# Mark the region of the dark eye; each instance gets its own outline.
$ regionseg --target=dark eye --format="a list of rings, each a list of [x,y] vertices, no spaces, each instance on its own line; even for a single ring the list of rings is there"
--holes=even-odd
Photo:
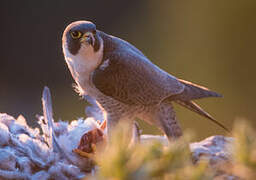
[[[96,30],[95,29],[91,32],[95,35],[96,34]]]
[[[70,34],[73,39],[79,39],[82,35],[83,34],[79,31],[71,31]]]

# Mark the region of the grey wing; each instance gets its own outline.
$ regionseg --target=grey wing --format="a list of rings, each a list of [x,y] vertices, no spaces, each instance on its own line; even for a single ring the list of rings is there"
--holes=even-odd
[[[126,104],[141,105],[152,105],[158,103],[165,98],[172,95],[181,93],[184,89],[184,85],[178,81],[179,80],[160,69],[149,61],[146,57],[127,49],[121,53],[113,53],[108,56],[108,66],[103,68],[97,68],[92,76],[92,80],[94,85],[98,89],[104,94],[113,98]]]

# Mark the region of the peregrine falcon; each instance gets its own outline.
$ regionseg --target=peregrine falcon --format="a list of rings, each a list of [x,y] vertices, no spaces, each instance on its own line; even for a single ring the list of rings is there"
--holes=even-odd
[[[155,65],[138,49],[129,43],[121,39],[97,30],[94,23],[87,21],[76,21],[67,26],[63,34],[62,41],[63,52],[69,69],[75,81],[80,94],[89,96],[95,99],[104,112],[107,123],[107,129],[108,135],[120,120],[131,122],[137,117],[144,120],[149,123],[154,125],[164,132],[169,139],[174,139],[182,136],[182,131],[178,122],[173,108],[172,103],[177,103],[211,120],[223,128],[227,130],[223,125],[218,122],[196,104],[193,100],[208,97],[220,97],[221,95],[206,88],[172,76]]]

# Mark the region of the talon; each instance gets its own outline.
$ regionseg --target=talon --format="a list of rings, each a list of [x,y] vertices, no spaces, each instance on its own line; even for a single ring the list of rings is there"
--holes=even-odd
[[[93,154],[94,153],[96,152],[96,144],[92,143],[91,146]]]
[[[88,158],[93,158],[97,150],[102,148],[96,147],[98,146],[102,147],[101,146],[102,143],[105,144],[105,139],[104,134],[102,129],[97,128],[85,133],[81,138],[78,147],[79,148],[73,149],[73,153],[74,152],[83,157]],[[101,128],[107,123],[105,122],[103,122]]]
[[[106,120],[104,120],[100,126],[100,129],[103,130],[106,128]]]
[[[74,152],[81,156],[85,158],[93,159],[94,157],[94,153],[88,153],[76,148],[77,149],[73,149],[73,153]]]

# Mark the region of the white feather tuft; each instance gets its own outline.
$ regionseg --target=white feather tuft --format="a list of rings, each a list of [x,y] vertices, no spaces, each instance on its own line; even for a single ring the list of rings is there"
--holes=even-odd
[[[81,136],[85,133],[95,128],[99,127],[98,123],[92,118],[75,120],[70,123],[59,121],[53,125],[57,140],[64,153],[56,153],[47,145],[43,137],[39,133],[38,128],[34,129],[27,126],[25,118],[20,116],[17,120],[10,115],[0,113],[0,179],[75,179],[79,179],[85,176],[84,170],[89,171],[92,167],[91,160],[79,157],[71,151],[78,146]],[[46,128],[42,122],[41,123],[41,128]],[[43,121],[43,119],[39,117],[39,121]]]

